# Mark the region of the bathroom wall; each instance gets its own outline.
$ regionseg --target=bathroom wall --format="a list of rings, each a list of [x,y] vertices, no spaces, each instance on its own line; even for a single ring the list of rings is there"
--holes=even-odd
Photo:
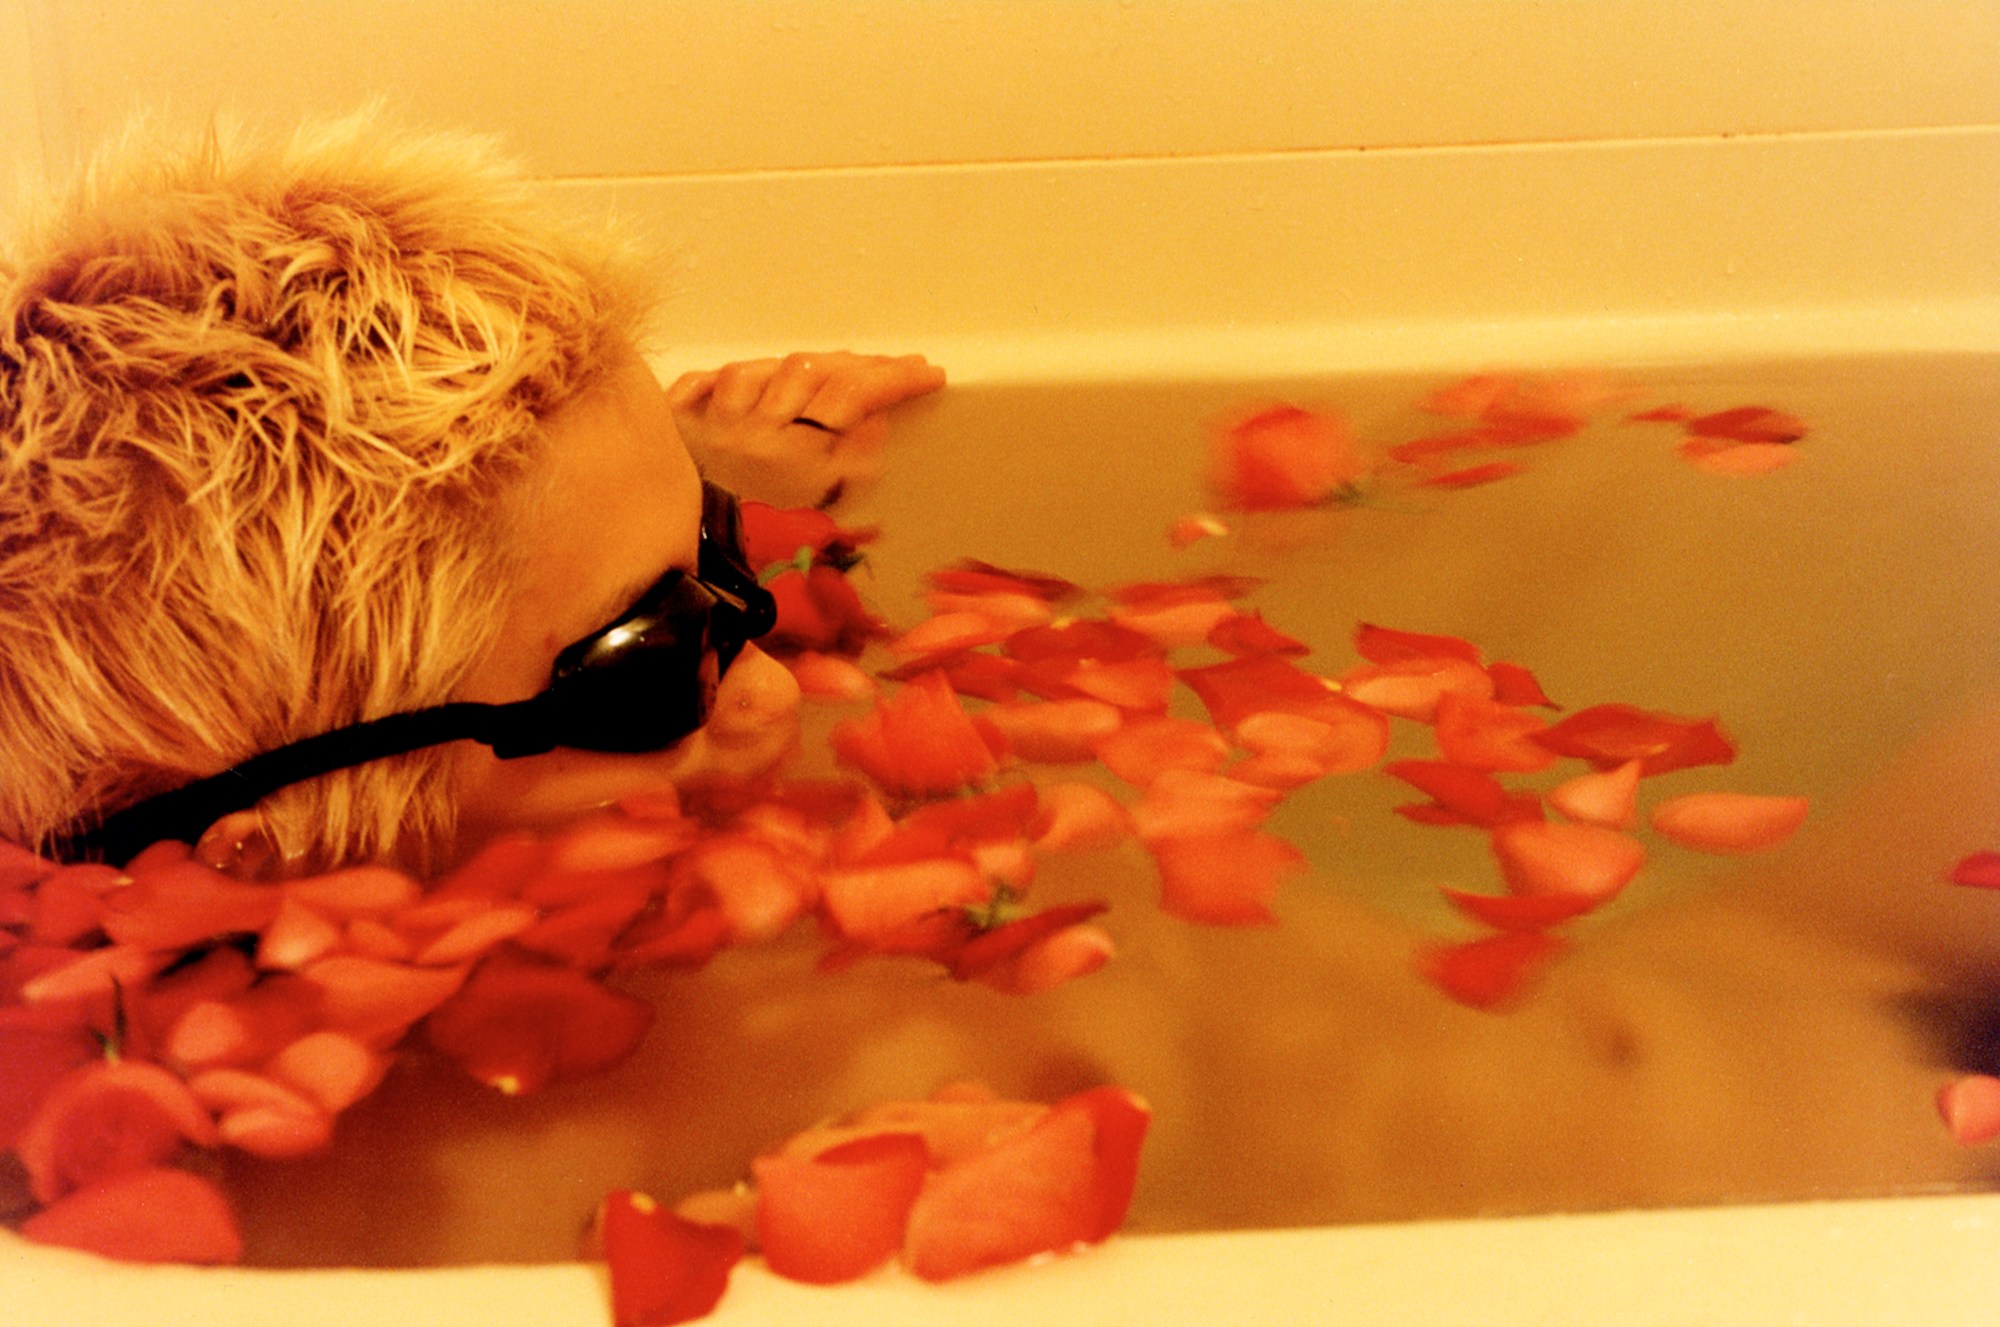
[[[222,109],[280,122],[382,96],[408,118],[495,132],[579,206],[618,208],[679,258],[668,353],[692,359],[798,344],[947,347],[999,371],[1012,358],[1083,372],[1107,356],[1170,361],[1190,325],[1235,338],[1244,353],[1464,358],[1500,323],[1515,332],[1591,323],[1593,344],[1642,344],[1677,322],[1684,338],[1759,336],[1768,317],[1819,315],[1956,341],[1987,335],[2000,278],[2000,0],[879,0],[572,0],[560,5],[519,0],[0,0],[0,159],[16,179],[69,165],[139,107],[196,122]]]

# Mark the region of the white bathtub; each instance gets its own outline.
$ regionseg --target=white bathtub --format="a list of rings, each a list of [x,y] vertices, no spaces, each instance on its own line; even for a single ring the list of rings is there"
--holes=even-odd
[[[7,106],[31,119],[29,166],[90,139],[131,83],[206,105],[226,43],[326,47],[300,88],[277,59],[237,61],[239,102],[280,115],[382,86],[432,117],[513,131],[581,209],[612,205],[673,237],[683,256],[659,358],[662,371],[790,348],[923,349],[976,392],[1034,393],[1105,384],[1333,382],[1346,373],[1437,375],[1495,364],[1647,366],[1993,354],[2000,339],[2000,5],[1465,4],[1393,9],[1360,1],[1334,6],[1078,5],[1061,26],[1047,9],[773,6],[750,41],[734,5],[690,6],[676,35],[652,30],[619,5],[584,6],[561,26],[523,6],[461,77],[437,80],[470,22],[440,6],[434,39],[393,4],[264,21],[227,4],[86,29],[55,5],[8,5],[0,37],[33,38]],[[1117,1239],[1088,1255],[933,1288],[891,1276],[821,1291],[741,1267],[716,1322],[1103,1323],[1925,1323],[1976,1319],[2000,1298],[2000,1195],[1936,1195]],[[442,1324],[599,1324],[608,1317],[601,1270],[578,1265],[382,1273],[215,1271],[117,1267],[8,1240],[0,1248],[0,1317],[27,1324],[348,1323],[375,1315]],[[536,83],[513,99],[523,61],[562,33],[572,86]],[[900,89],[882,92],[879,58],[908,66],[912,49],[930,52]],[[563,99],[602,65],[621,100]],[[1015,62],[1002,106],[988,61],[996,50]],[[651,123],[671,142],[648,157],[628,142]],[[1415,86],[1390,75],[1400,59],[1424,70]],[[339,70],[372,72],[335,92]]]

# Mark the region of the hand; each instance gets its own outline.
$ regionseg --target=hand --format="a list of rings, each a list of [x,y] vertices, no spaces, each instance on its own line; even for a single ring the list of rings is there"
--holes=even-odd
[[[708,478],[740,495],[786,506],[830,505],[856,486],[879,476],[888,411],[901,403],[934,392],[944,385],[944,372],[917,355],[896,357],[831,352],[738,362],[716,370],[683,374],[667,391],[683,441]]]

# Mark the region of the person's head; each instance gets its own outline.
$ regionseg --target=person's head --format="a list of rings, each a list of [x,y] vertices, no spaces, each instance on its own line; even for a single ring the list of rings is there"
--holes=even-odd
[[[120,807],[316,733],[453,699],[516,700],[541,688],[555,650],[619,614],[618,593],[693,560],[700,485],[634,348],[644,289],[610,243],[583,239],[544,216],[514,171],[476,140],[396,132],[371,115],[303,131],[282,145],[215,133],[185,151],[136,136],[95,165],[72,192],[27,221],[0,258],[0,837],[41,845]],[[484,821],[505,821],[509,795],[531,801],[563,761],[538,756],[501,779],[459,742],[343,770],[266,799],[261,823],[287,857],[320,862],[400,855],[422,862],[445,854],[463,801]]]

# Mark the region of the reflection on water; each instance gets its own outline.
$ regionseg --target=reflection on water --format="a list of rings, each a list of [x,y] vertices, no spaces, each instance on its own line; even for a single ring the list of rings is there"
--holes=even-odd
[[[602,1080],[507,1101],[415,1059],[342,1123],[342,1148],[324,1161],[233,1167],[257,1259],[274,1262],[564,1258],[603,1191],[633,1185],[666,1196],[733,1181],[756,1151],[815,1119],[967,1076],[1034,1098],[1109,1079],[1150,1097],[1156,1117],[1131,1229],[1209,1228],[1912,1190],[1979,1182],[1992,1163],[1948,1142],[1930,1104],[1948,1064],[1982,1056],[1982,975],[2000,955],[1994,899],[1939,883],[1951,860],[2000,838],[2000,549],[2000,374],[1989,358],[1657,368],[1632,374],[1637,406],[1773,404],[1811,423],[1798,464],[1757,479],[1705,475],[1675,457],[1672,427],[1605,421],[1533,451],[1524,474],[1483,488],[1399,493],[1352,509],[1260,518],[1178,554],[1162,538],[1172,519],[1205,503],[1200,477],[1212,421],[1268,399],[1344,410],[1364,444],[1381,448],[1437,429],[1413,404],[1438,378],[957,389],[902,442],[889,478],[853,514],[885,527],[859,585],[891,619],[916,619],[921,573],[963,555],[1050,572],[1096,587],[1224,570],[1266,578],[1251,604],[1314,647],[1306,666],[1339,673],[1360,620],[1464,637],[1533,668],[1549,695],[1571,709],[1613,699],[1686,715],[1717,714],[1741,751],[1727,771],[1682,771],[1662,793],[1713,787],[1810,796],[1814,814],[1783,851],[1742,862],[1660,847],[1623,898],[1574,927],[1577,942],[1526,1008],[1499,1016],[1453,1006],[1411,975],[1414,944],[1467,931],[1437,887],[1492,888],[1483,836],[1416,826],[1392,813],[1410,790],[1376,773],[1329,779],[1291,798],[1273,826],[1309,851],[1314,870],[1282,901],[1277,929],[1199,930],[1157,915],[1144,856],[1121,848],[1043,872],[1038,901],[1109,894],[1121,957],[1106,971],[1030,1001],[938,981],[927,969],[880,963],[832,980],[813,973],[813,940],[723,957],[706,974],[645,977],[664,1017],[637,1059]]]

